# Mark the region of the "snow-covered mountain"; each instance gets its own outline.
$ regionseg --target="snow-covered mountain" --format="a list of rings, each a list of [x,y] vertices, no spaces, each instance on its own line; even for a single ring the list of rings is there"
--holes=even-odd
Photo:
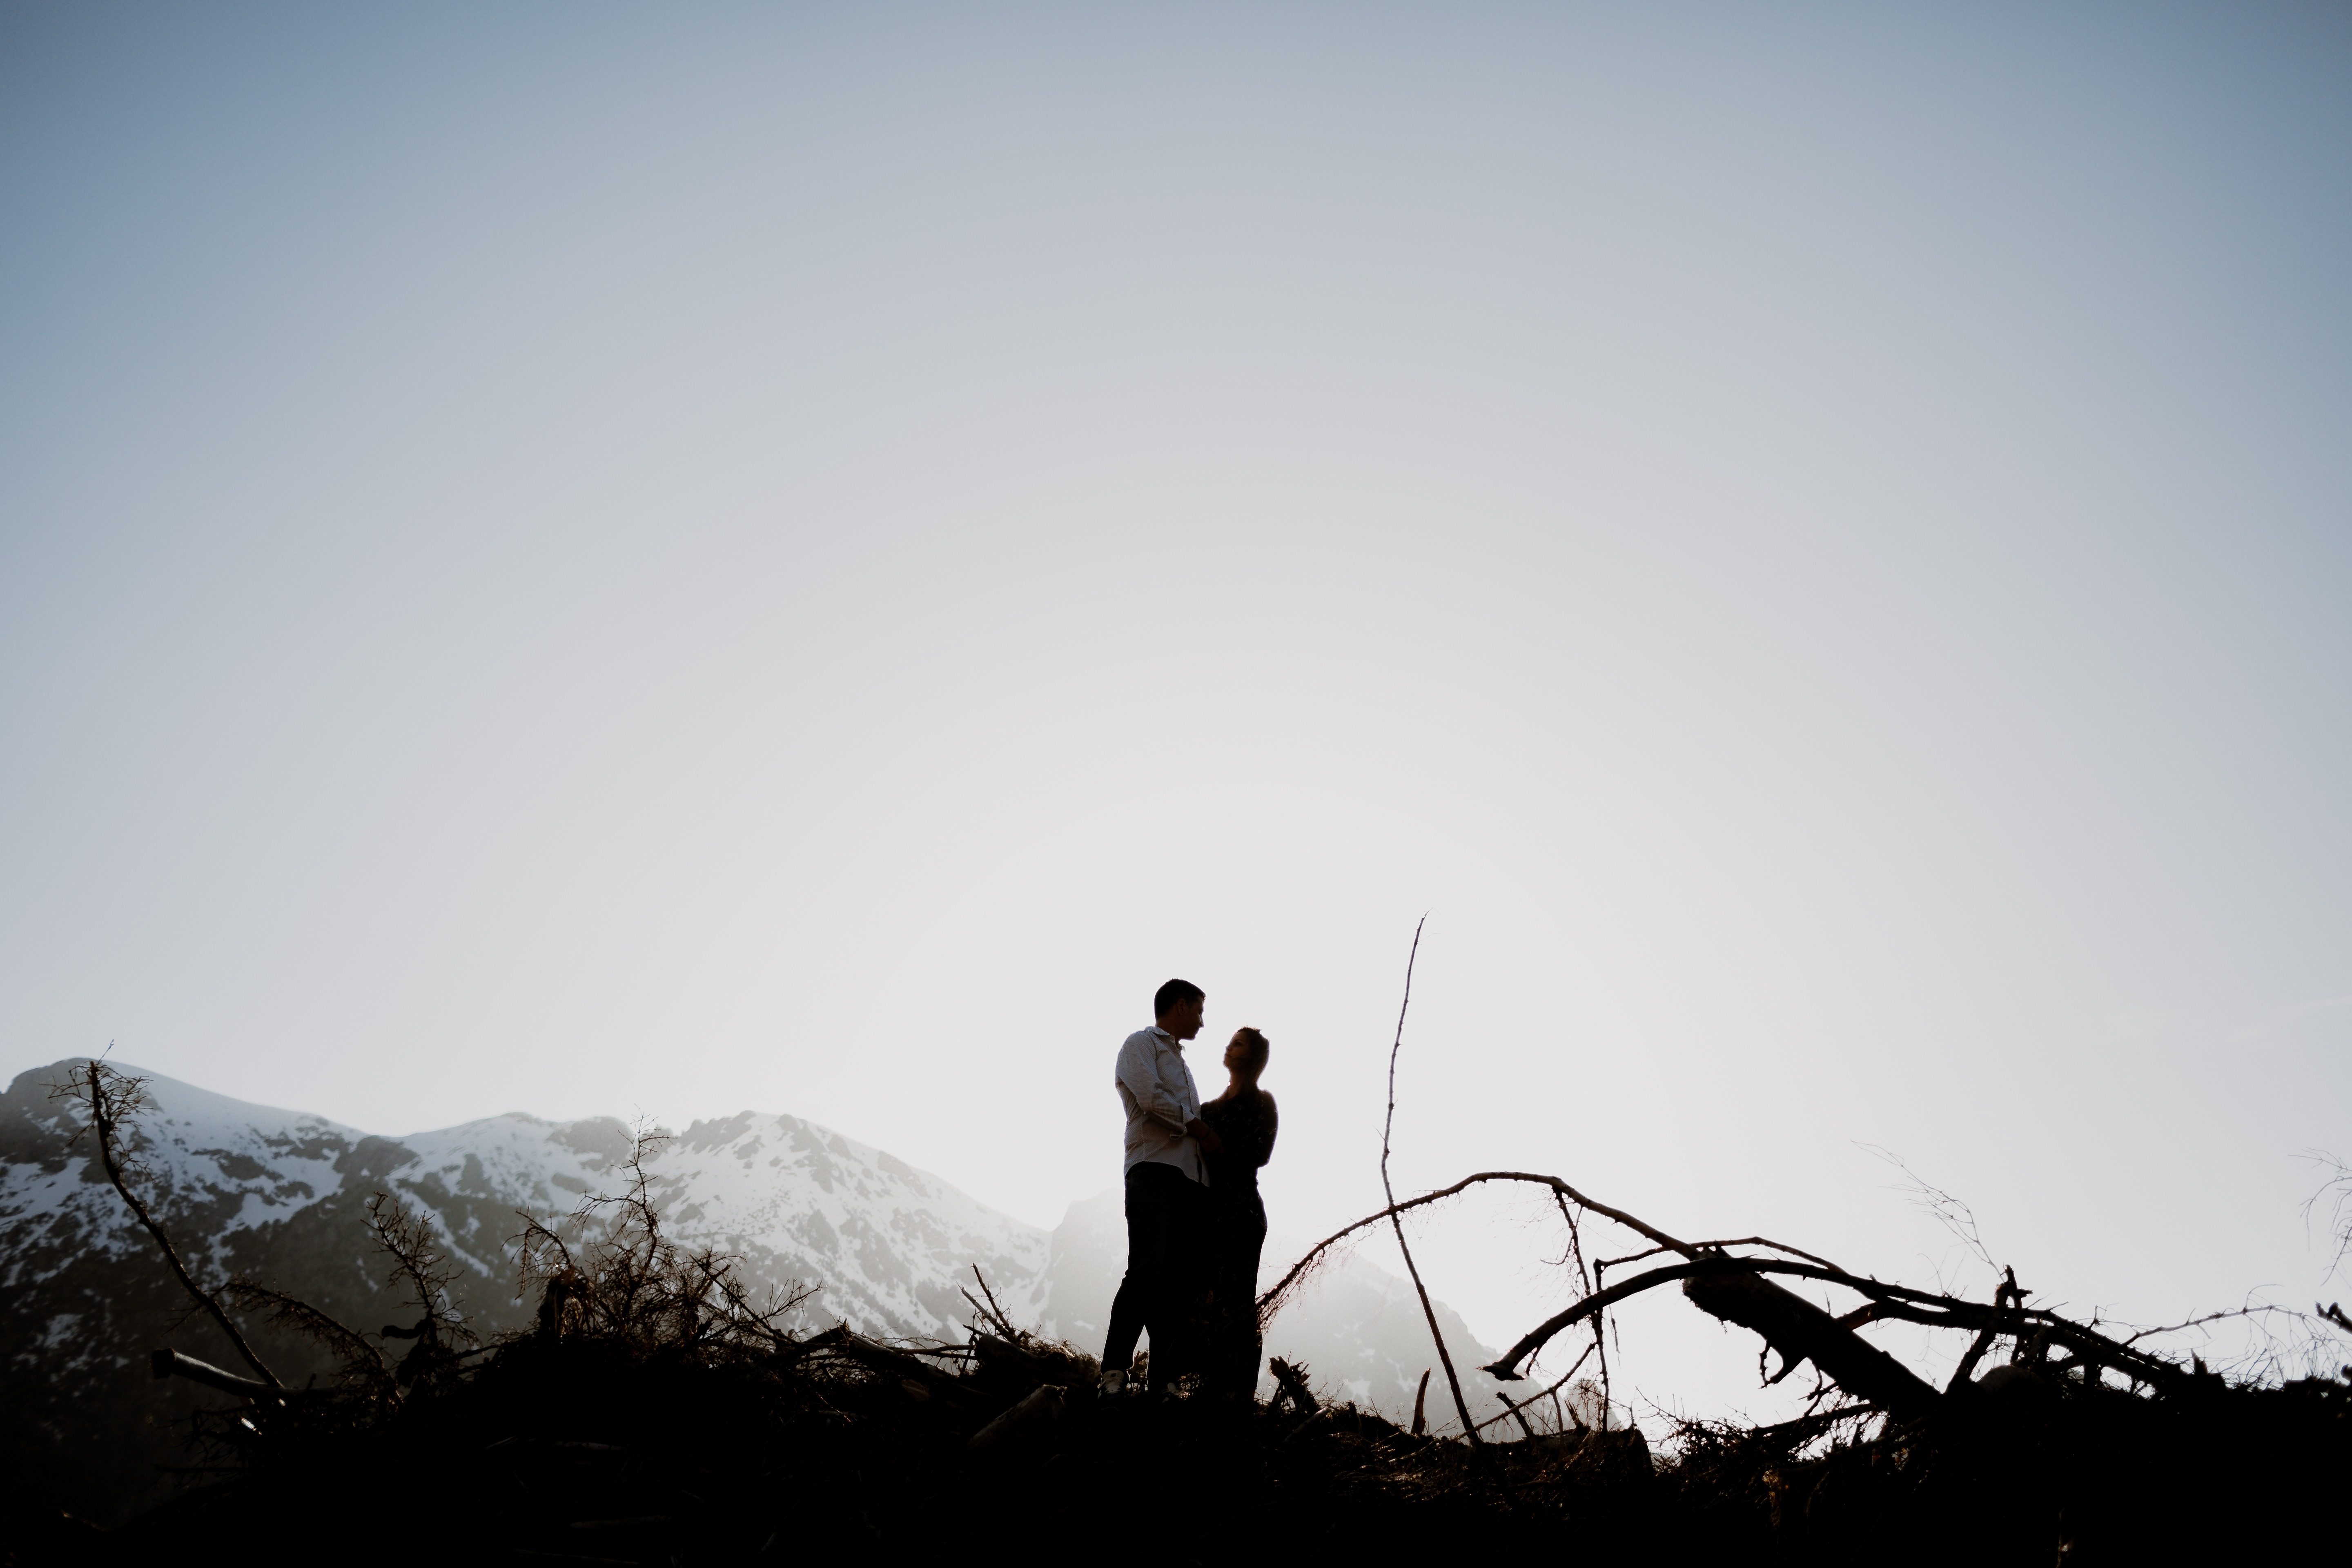
[[[380,1137],[306,1113],[254,1105],[127,1068],[146,1080],[150,1104],[135,1131],[152,1206],[200,1279],[214,1283],[235,1270],[272,1280],[351,1324],[372,1329],[402,1315],[363,1229],[362,1206],[374,1191],[393,1192],[428,1217],[463,1271],[457,1294],[485,1331],[518,1326],[535,1305],[517,1297],[511,1244],[525,1211],[543,1220],[568,1214],[583,1195],[620,1192],[632,1131],[611,1117],[559,1123],[516,1113],[399,1138]],[[997,1212],[891,1154],[789,1115],[748,1112],[688,1126],[649,1160],[653,1199],[674,1238],[737,1254],[755,1287],[823,1286],[803,1312],[812,1328],[844,1320],[867,1334],[961,1340],[971,1313],[961,1293],[978,1267],[1013,1321],[1098,1350],[1125,1251],[1117,1190],[1078,1203],[1051,1233]],[[51,1101],[44,1086],[66,1079],[74,1062],[21,1074],[0,1102],[0,1391],[12,1407],[0,1438],[15,1448],[69,1451],[99,1406],[147,1429],[190,1396],[185,1386],[145,1384],[146,1352],[166,1343],[211,1361],[227,1359],[208,1324],[184,1322],[183,1302],[150,1242],[102,1175],[70,1104]],[[1360,1259],[1335,1266],[1270,1328],[1268,1352],[1305,1363],[1334,1394],[1401,1414],[1431,1355],[1418,1305],[1406,1283]],[[1488,1356],[1451,1312],[1441,1313],[1457,1355]],[[288,1344],[271,1352],[299,1368],[311,1352]],[[1277,1246],[1267,1252],[1270,1270],[1292,1259]]]
[[[467,1275],[457,1292],[467,1310],[498,1327],[517,1314],[511,1244],[525,1212],[544,1220],[568,1214],[583,1194],[619,1193],[632,1131],[610,1117],[560,1123],[514,1113],[397,1139],[373,1136],[316,1116],[247,1104],[168,1078],[144,1076],[150,1108],[136,1124],[141,1158],[152,1175],[152,1207],[196,1267],[350,1275],[354,1289],[379,1272],[356,1215],[375,1190],[395,1193],[428,1217]],[[666,1142],[648,1163],[656,1208],[676,1240],[741,1254],[746,1274],[760,1286],[823,1285],[810,1313],[874,1335],[958,1338],[969,1310],[959,1290],[980,1267],[1010,1312],[1037,1318],[1048,1234],[995,1211],[887,1153],[791,1116],[747,1113],[694,1124]],[[143,1262],[153,1248],[98,1169],[69,1106],[50,1102],[40,1084],[63,1078],[71,1063],[19,1077],[0,1117],[0,1285],[21,1293],[100,1258]],[[289,1256],[315,1249],[321,1209],[341,1216],[335,1257]]]

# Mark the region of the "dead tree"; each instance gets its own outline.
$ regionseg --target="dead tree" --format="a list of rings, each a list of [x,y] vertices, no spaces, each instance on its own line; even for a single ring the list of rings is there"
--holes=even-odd
[[[422,1314],[414,1325],[387,1324],[380,1331],[383,1338],[415,1341],[415,1346],[400,1361],[394,1377],[403,1387],[439,1376],[454,1369],[465,1357],[481,1349],[479,1339],[457,1310],[452,1290],[458,1273],[437,1246],[431,1225],[392,1193],[378,1190],[366,1202],[367,1222],[379,1250],[391,1259],[385,1283],[404,1288],[408,1304]]]
[[[394,1397],[398,1386],[394,1371],[380,1349],[366,1337],[300,1299],[243,1276],[236,1276],[223,1289],[227,1298],[244,1310],[263,1315],[273,1327],[305,1337],[332,1353],[338,1361],[337,1384],[341,1390],[371,1398]],[[157,1351],[158,1365],[164,1352]]]
[[[1485,1370],[1504,1383],[1521,1380],[1523,1363],[1561,1332],[1659,1286],[1679,1282],[1694,1306],[1758,1332],[1784,1361],[1782,1373],[1806,1361],[1843,1391],[1904,1421],[1933,1412],[1948,1396],[1853,1331],[1870,1321],[1896,1320],[1970,1333],[1974,1338],[1952,1386],[1957,1391],[2000,1336],[2071,1351],[2071,1366],[2105,1367],[2160,1391],[2181,1392],[2197,1386],[2197,1372],[2047,1309],[2027,1306],[2011,1273],[1988,1305],[1853,1274],[1818,1256],[1761,1236],[1685,1242],[1628,1213],[1592,1200],[1558,1177],[1531,1172],[1479,1172],[1444,1188],[1389,1206],[1344,1227],[1314,1247],[1259,1301],[1260,1317],[1269,1320],[1318,1267],[1370,1227],[1490,1183],[1535,1184],[1551,1191],[1568,1214],[1597,1215],[1629,1228],[1654,1244],[1646,1251],[1596,1265],[1591,1285],[1574,1303],[1530,1331]],[[1864,1308],[1839,1319],[1770,1282],[1764,1276],[1807,1279],[1849,1289],[1865,1299]],[[1603,1285],[1607,1269],[1664,1253],[1680,1259]],[[1732,1248],[1762,1248],[1778,1257],[1735,1252]]]
[[[123,1130],[146,1104],[142,1079],[128,1077],[94,1058],[62,1083],[48,1086],[51,1100],[68,1100],[87,1107],[90,1123],[81,1131],[94,1133],[100,1159],[108,1179],[143,1229],[152,1237],[175,1279],[197,1308],[208,1315],[268,1391],[282,1391],[286,1384],[262,1362],[222,1305],[219,1291],[204,1289],[196,1282],[172,1241],[133,1186],[132,1179],[149,1176],[135,1152],[123,1146]]]
[[[1980,1331],[1989,1324],[2000,1325],[1998,1331],[2038,1335],[2154,1387],[2178,1389],[2188,1386],[2193,1375],[2184,1368],[2044,1309],[1990,1306],[1857,1276],[1829,1267],[1800,1261],[1715,1254],[1647,1271],[1595,1292],[1530,1331],[1485,1370],[1507,1382],[1520,1376],[1517,1364],[1561,1331],[1601,1310],[1654,1288],[1703,1275],[1717,1279],[1735,1274],[1787,1276],[1842,1286],[1869,1299],[1867,1316],[1857,1312],[1846,1320],[1822,1319],[1865,1351],[1873,1349],[1853,1336],[1853,1327],[1866,1320],[1895,1319],[1932,1327]],[[1862,1394],[1815,1356],[1807,1344],[1821,1346],[1865,1380],[1872,1376],[1869,1359],[1853,1355],[1842,1341],[1822,1334],[1817,1324],[1798,1329],[1772,1317],[1772,1309],[1739,1308],[1741,1312],[1781,1322],[1792,1344],[1773,1343],[1789,1360],[1809,1360],[1851,1393]],[[1731,1299],[1717,1292],[1709,1298],[1720,1305]]]
[[[525,1227],[516,1238],[520,1295],[541,1287],[540,1327],[542,1339],[561,1340],[569,1322],[593,1337],[649,1350],[659,1346],[729,1357],[754,1351],[799,1358],[808,1348],[782,1326],[822,1288],[794,1285],[755,1306],[738,1273],[739,1258],[710,1249],[687,1250],[677,1246],[664,1230],[646,1164],[670,1135],[640,1126],[622,1166],[630,1179],[622,1194],[585,1196],[564,1223],[520,1213]]]

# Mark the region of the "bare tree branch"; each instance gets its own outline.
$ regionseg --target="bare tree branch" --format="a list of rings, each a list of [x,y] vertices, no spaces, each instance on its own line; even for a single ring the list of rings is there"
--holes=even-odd
[[[2001,1309],[2005,1299],[2014,1303],[2021,1303],[2025,1293],[2016,1284],[2013,1268],[2005,1268],[2002,1281],[1996,1289],[1990,1315],[1955,1370],[1947,1386],[1948,1393],[1967,1385],[1977,1366],[2002,1331]]]
[[[1978,1223],[1971,1208],[1964,1202],[1916,1175],[1898,1155],[1880,1146],[1858,1142],[1856,1146],[1895,1167],[1907,1178],[1902,1188],[1914,1195],[1914,1205],[1930,1214],[1990,1269],[1998,1268],[1981,1239]]]
[[[1566,1373],[1550,1384],[1529,1397],[1524,1404],[1533,1404],[1536,1400],[1549,1396],[1556,1396],[1559,1390],[1566,1385],[1595,1352],[1596,1346],[1589,1344]],[[1482,1427],[1495,1425],[1507,1418],[1511,1412],[1507,1408],[1506,1413],[1492,1417],[1481,1424]]]
[[[1022,1332],[1013,1325],[995,1299],[976,1263],[971,1268],[985,1300],[985,1306],[967,1290],[961,1292],[983,1321],[995,1328],[1008,1341],[1018,1346],[1023,1337]]]
[[[670,1135],[640,1124],[621,1166],[630,1179],[621,1194],[598,1194],[583,1197],[569,1217],[570,1241],[551,1224],[519,1210],[524,1229],[514,1238],[520,1268],[519,1295],[541,1283],[540,1333],[560,1342],[575,1323],[582,1331],[646,1350],[663,1346],[732,1355],[756,1349],[801,1359],[834,1341],[796,1341],[781,1324],[821,1289],[798,1284],[770,1292],[768,1306],[753,1305],[737,1271],[740,1258],[714,1250],[683,1251],[665,1232],[651,1191],[653,1177],[646,1163]]]
[[[1695,1259],[1704,1254],[1696,1245],[1679,1241],[1626,1213],[1588,1198],[1558,1177],[1534,1173],[1498,1171],[1474,1173],[1448,1186],[1390,1205],[1347,1226],[1312,1247],[1275,1286],[1259,1298],[1258,1309],[1262,1321],[1270,1319],[1330,1250],[1359,1232],[1399,1215],[1454,1196],[1475,1185],[1491,1182],[1512,1182],[1543,1185],[1587,1212],[1598,1214],[1661,1244],[1664,1248]]]
[[[380,1395],[392,1390],[392,1373],[380,1351],[366,1337],[298,1298],[245,1278],[231,1279],[224,1292],[244,1310],[266,1313],[273,1326],[310,1338],[334,1353],[341,1363],[341,1375],[346,1385],[357,1385]]]
[[[1985,1305],[1855,1276],[1806,1263],[1768,1258],[1709,1257],[1650,1270],[1598,1291],[1533,1330],[1486,1369],[1503,1382],[1519,1379],[1517,1364],[1561,1331],[1610,1306],[1657,1286],[1704,1273],[1771,1274],[1814,1279],[1847,1288],[1878,1301],[1878,1315],[1939,1328],[1979,1330],[2000,1316]],[[2176,1365],[2042,1309],[2018,1308],[2011,1313],[2020,1327],[2035,1329],[2061,1343],[2149,1383],[2172,1387],[2186,1386],[2191,1375]]]
[[[1580,1289],[1588,1296],[1600,1279],[1598,1271],[1588,1272],[1581,1247],[1581,1226],[1563,1194],[1555,1190],[1552,1194],[1568,1231],[1570,1243],[1568,1257],[1575,1262]],[[1601,1424],[1606,1429],[1613,1397],[1606,1349],[1607,1321],[1605,1312],[1596,1312],[1591,1320],[1594,1340],[1589,1352],[1599,1355]],[[1585,1358],[1580,1355],[1576,1364],[1580,1366]]]
[[[368,1225],[379,1248],[393,1260],[386,1284],[405,1283],[408,1301],[425,1315],[419,1328],[396,1337],[426,1337],[437,1342],[446,1336],[472,1344],[479,1341],[456,1310],[450,1289],[457,1273],[436,1245],[430,1223],[410,1210],[396,1194],[380,1190],[370,1196],[365,1206]]]
[[[2305,1151],[2303,1158],[2329,1171],[2328,1178],[2300,1207],[2306,1226],[2321,1199],[2330,1200],[2330,1226],[2333,1249],[2329,1264],[2320,1281],[2323,1285],[2335,1278],[2352,1256],[2352,1167],[2331,1152],[2315,1149]]]
[[[198,1287],[170,1239],[130,1184],[129,1176],[143,1174],[135,1159],[120,1148],[120,1131],[145,1105],[142,1079],[126,1077],[95,1058],[62,1084],[48,1085],[50,1099],[86,1103],[91,1119],[88,1131],[94,1131],[102,1166],[115,1190],[157,1245],[175,1279],[194,1303],[215,1321],[244,1361],[274,1390],[286,1386],[260,1359],[221,1306],[217,1295]]]
[[[1690,1244],[1691,1248],[1699,1253],[1709,1253],[1738,1246],[1757,1246],[1768,1247],[1826,1268],[1838,1268],[1832,1261],[1788,1245],[1760,1237],[1706,1240]],[[1682,1249],[1665,1246],[1656,1246],[1625,1257],[1599,1260],[1593,1265],[1595,1284],[1608,1268],[1618,1267],[1667,1251]]]
[[[1481,1441],[1467,1408],[1459,1378],[1434,1313],[1433,1307],[1411,1253],[1396,1208],[1389,1172],[1390,1151],[1395,1105],[1395,1073],[1419,942],[1426,919],[1425,914],[1416,930],[1409,958],[1401,1008],[1389,1066],[1387,1114],[1384,1122],[1381,1167],[1382,1183],[1396,1238],[1420,1300],[1466,1436],[1475,1448]]]

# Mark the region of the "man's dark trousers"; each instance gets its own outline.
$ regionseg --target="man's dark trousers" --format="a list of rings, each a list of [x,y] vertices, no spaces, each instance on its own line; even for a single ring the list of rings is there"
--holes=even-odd
[[[1189,1330],[1190,1307],[1201,1283],[1208,1191],[1173,1165],[1144,1161],[1126,1172],[1125,1208],[1129,1242],[1128,1268],[1114,1300],[1103,1368],[1124,1371],[1131,1361],[1139,1335],[1148,1329],[1151,1336],[1150,1384],[1162,1388],[1193,1365]]]

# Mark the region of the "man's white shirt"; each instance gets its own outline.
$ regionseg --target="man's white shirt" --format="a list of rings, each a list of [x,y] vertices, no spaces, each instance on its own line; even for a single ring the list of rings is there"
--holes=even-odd
[[[1116,1084],[1126,1112],[1125,1169],[1148,1162],[1173,1165],[1197,1183],[1206,1184],[1206,1171],[1197,1142],[1185,1130],[1200,1114],[1199,1095],[1179,1041],[1156,1026],[1131,1034],[1122,1045],[1117,1058]]]

